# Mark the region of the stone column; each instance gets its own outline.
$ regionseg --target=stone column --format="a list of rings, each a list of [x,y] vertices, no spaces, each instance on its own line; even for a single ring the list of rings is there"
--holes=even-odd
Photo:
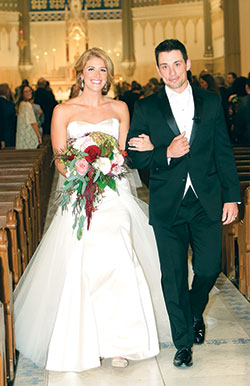
[[[31,76],[31,70],[33,69],[33,65],[31,61],[30,38],[30,32],[29,9],[29,0],[19,0],[19,34],[17,43],[19,47],[19,71],[22,79],[29,79]]]
[[[224,35],[225,57],[225,75],[229,72],[235,72],[239,76],[241,72],[240,46],[239,13],[239,4],[238,0],[225,0],[224,3]]]
[[[212,33],[211,12],[210,0],[203,0],[203,8],[204,28],[204,39],[205,49],[204,53],[205,61],[205,66],[209,72],[213,72],[213,59],[212,61],[213,55],[213,50]]]
[[[127,76],[131,77],[134,73],[136,65],[135,57],[134,52],[134,37],[133,30],[132,9],[131,11],[132,4],[132,0],[122,1],[122,30],[123,52],[123,56],[121,64],[124,71]]]

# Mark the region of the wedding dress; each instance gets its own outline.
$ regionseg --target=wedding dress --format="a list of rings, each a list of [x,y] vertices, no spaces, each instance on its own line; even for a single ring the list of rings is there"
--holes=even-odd
[[[155,240],[152,229],[148,224],[148,219],[131,193],[127,179],[123,178],[117,182],[118,193],[107,187],[103,198],[92,218],[89,231],[84,227],[82,240],[78,240],[72,226],[74,220],[70,209],[63,212],[59,208],[22,277],[14,293],[14,301],[16,347],[24,356],[30,359],[38,365],[54,371],[81,371],[100,366],[100,357],[107,358],[121,356],[131,360],[143,359],[157,355],[159,351],[159,344],[155,322],[155,317],[161,340],[170,340],[170,328],[161,290],[159,264]],[[119,130],[119,121],[113,117],[96,124],[79,121],[72,121],[67,128],[67,136],[76,138],[92,131],[101,131],[118,138]]]

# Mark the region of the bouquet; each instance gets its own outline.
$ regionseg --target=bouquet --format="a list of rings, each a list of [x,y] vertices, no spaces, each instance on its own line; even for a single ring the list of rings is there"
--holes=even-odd
[[[124,161],[127,154],[123,151],[119,151],[117,141],[113,136],[100,132],[92,132],[75,139],[71,137],[67,142],[67,149],[54,157],[61,160],[64,164],[67,170],[66,179],[58,197],[59,204],[64,212],[70,204],[72,207],[72,212],[75,217],[74,220],[73,229],[77,228],[77,237],[79,241],[82,236],[82,232],[85,219],[87,218],[87,229],[89,229],[91,218],[99,203],[107,186],[116,191],[116,184],[117,178],[121,178],[125,173]]]

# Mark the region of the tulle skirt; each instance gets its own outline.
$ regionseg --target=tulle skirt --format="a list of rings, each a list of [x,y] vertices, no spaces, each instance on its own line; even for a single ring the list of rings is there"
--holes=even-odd
[[[103,199],[94,213],[89,230],[85,226],[82,239],[78,241],[72,226],[74,220],[70,210],[62,212],[59,208],[17,287],[14,296],[16,347],[25,357],[29,358],[39,366],[56,371],[83,371],[100,365],[100,357],[106,358],[120,356],[133,360],[148,358],[158,354],[159,350],[159,340],[170,340],[170,329],[161,289],[160,278],[160,270],[156,245],[152,228],[148,224],[148,218],[131,193],[127,179],[123,178],[118,184],[118,193],[107,188]]]

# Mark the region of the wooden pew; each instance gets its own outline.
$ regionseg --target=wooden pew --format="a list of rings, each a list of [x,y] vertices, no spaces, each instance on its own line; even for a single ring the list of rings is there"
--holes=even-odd
[[[239,165],[239,166],[242,165],[250,165],[250,160],[243,159],[239,159],[237,160],[236,161],[236,166]]]
[[[239,153],[238,155],[237,152],[234,156],[236,161],[239,160],[250,160],[250,154],[243,154]]]
[[[32,232],[30,213],[29,196],[27,188],[24,184],[21,189],[21,193],[18,189],[18,191],[7,192],[1,192],[0,190],[0,202],[7,203],[13,203],[17,197],[21,197],[21,199],[23,204],[24,224],[25,222],[26,238],[27,245],[28,261],[29,261],[32,256],[34,250]]]
[[[223,237],[222,260],[222,269],[231,280],[235,280],[236,276],[236,272],[235,261],[237,257],[237,252],[235,248],[237,243],[238,237],[239,224],[244,216],[244,197],[246,188],[250,185],[250,147],[237,147],[233,149],[235,158],[238,176],[240,181],[241,199],[242,202],[239,206],[239,215],[237,219],[232,223],[223,227]]]
[[[36,182],[35,182],[37,202],[37,209],[39,221],[38,220],[39,240],[40,241],[44,225],[47,209],[48,202],[48,198],[50,191],[54,173],[54,163],[51,162],[53,157],[51,148],[50,143],[45,143],[40,149],[14,150],[4,150],[0,152],[0,169],[2,168],[9,167],[12,159],[12,168],[19,167],[23,168],[27,167],[34,166],[35,178]]]
[[[239,206],[239,214],[237,218],[233,223],[223,226],[222,241],[222,270],[227,276],[230,280],[235,280],[236,276],[236,272],[235,261],[237,254],[237,252],[235,248],[235,244],[238,238],[238,229],[240,221],[244,218],[244,212],[245,208],[244,201],[245,190],[250,186],[250,178],[243,173],[238,173],[240,180],[241,202]]]
[[[28,253],[28,245],[27,234],[25,226],[25,222],[24,209],[22,200],[20,196],[16,196],[14,200],[15,201],[7,201],[10,199],[8,198],[4,201],[0,201],[0,213],[1,215],[6,213],[10,210],[14,210],[17,216],[17,231],[18,245],[20,248],[21,253],[22,273],[23,273],[27,265],[29,260]]]
[[[13,299],[12,275],[9,268],[8,248],[7,233],[4,229],[0,229],[0,278],[1,276],[0,284],[1,288],[0,295],[0,301],[3,303],[4,307],[6,346],[7,369],[7,373],[8,381],[12,381],[14,378],[14,367],[16,363],[15,346],[14,323]]]
[[[238,235],[239,257],[239,288],[242,293],[246,296],[249,301],[250,299],[250,185],[245,191],[244,205],[245,203],[244,218],[239,222],[238,231]]]
[[[0,192],[10,193],[13,192],[18,192],[15,194],[19,194],[24,186],[26,186],[29,192],[28,198],[29,210],[31,224],[32,234],[31,233],[32,240],[31,238],[32,244],[32,254],[36,248],[38,244],[38,238],[37,219],[37,215],[35,202],[36,202],[33,194],[33,190],[32,183],[30,179],[28,179],[24,182],[15,182],[1,183],[0,181]]]
[[[17,164],[9,162],[7,167],[0,166],[0,179],[4,180],[4,176],[9,175],[9,180],[11,180],[12,176],[24,176],[24,181],[29,193],[28,200],[29,205],[30,219],[35,227],[34,234],[32,231],[32,254],[37,245],[41,238],[41,233],[42,231],[41,226],[40,199],[39,171],[37,171],[38,167],[36,161],[32,161],[25,167],[16,167]],[[25,177],[25,172],[27,174]],[[33,215],[33,220],[31,219]]]
[[[21,254],[20,250],[18,246],[17,227],[17,221],[15,212],[12,210],[7,211],[9,212],[4,211],[3,215],[0,211],[0,228],[7,229],[9,234],[8,241],[10,244],[9,263],[11,271],[13,274],[13,283],[15,288],[21,276],[22,272]]]
[[[250,154],[250,147],[235,147],[233,148],[234,154]]]
[[[6,359],[6,351],[5,328],[4,311],[4,307],[2,303],[0,301],[0,385],[3,386],[7,386],[7,378]]]

